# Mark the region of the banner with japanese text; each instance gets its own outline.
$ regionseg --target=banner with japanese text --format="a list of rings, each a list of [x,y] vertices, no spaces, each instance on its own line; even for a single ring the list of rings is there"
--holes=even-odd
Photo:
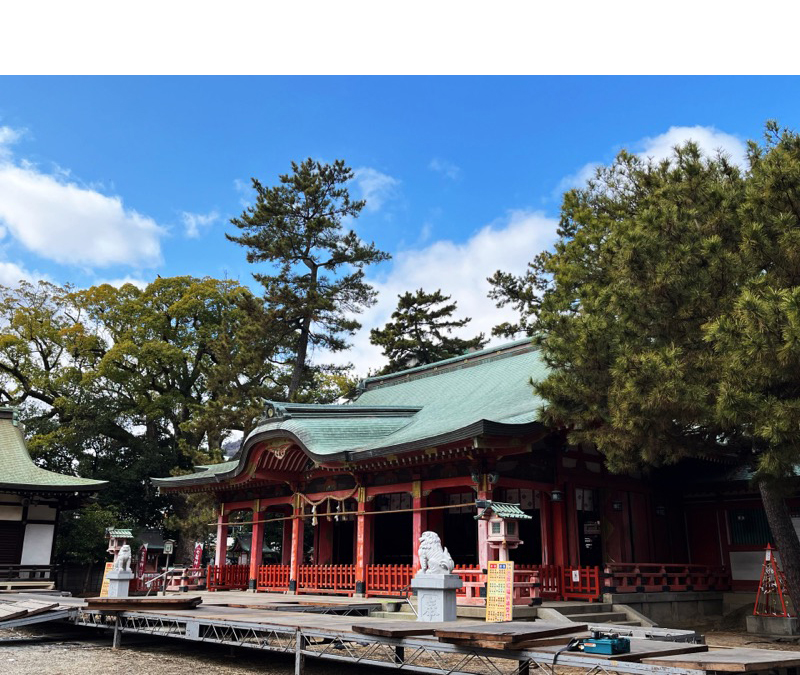
[[[510,561],[488,561],[488,568],[486,603],[486,622],[494,622],[511,621],[513,617],[513,597],[514,563]]]

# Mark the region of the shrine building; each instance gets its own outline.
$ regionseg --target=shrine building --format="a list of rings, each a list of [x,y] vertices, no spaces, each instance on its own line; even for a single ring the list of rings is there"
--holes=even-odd
[[[54,583],[53,559],[58,519],[61,510],[77,508],[106,486],[106,482],[55,473],[36,466],[28,452],[15,408],[0,407],[0,587],[14,589],[52,587]]]
[[[518,506],[492,510],[498,514],[521,514],[509,528],[523,543],[504,552],[514,561],[519,604],[535,598],[595,599],[604,592],[729,589],[732,554],[762,550],[758,501],[739,484],[734,512],[759,521],[742,535],[747,546],[730,545],[728,482],[717,485],[715,476],[733,468],[720,462],[698,462],[644,475],[624,476],[609,473],[595,448],[569,446],[564,429],[549,428],[536,420],[543,401],[535,397],[530,382],[545,377],[547,367],[530,340],[526,339],[364,381],[352,403],[327,405],[268,403],[264,419],[245,439],[234,460],[196,468],[194,474],[152,479],[162,492],[211,492],[217,503],[216,542],[226,542],[232,519],[251,530],[248,565],[227,564],[225,545],[217,548],[215,564],[208,567],[209,589],[246,588],[257,590],[395,596],[403,594],[418,564],[415,545],[424,530],[437,532],[465,582],[459,602],[480,605],[487,562],[504,553],[490,540],[489,519],[479,517],[478,501]],[[280,542],[264,542],[265,523],[280,522]],[[263,550],[278,549],[275,560],[264,565]]]

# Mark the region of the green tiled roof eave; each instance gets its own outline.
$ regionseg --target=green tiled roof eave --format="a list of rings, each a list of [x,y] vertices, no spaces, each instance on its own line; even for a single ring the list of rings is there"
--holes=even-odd
[[[504,519],[532,519],[532,516],[527,514],[521,510],[519,504],[496,502],[487,502],[486,508],[479,514],[474,519],[480,519],[487,509],[497,516]]]
[[[547,368],[528,339],[474,354],[410,370],[388,378],[377,378],[381,385],[371,388],[369,379],[367,389],[353,403],[336,406],[295,406],[300,414],[294,419],[291,405],[283,406],[287,416],[267,419],[245,438],[239,462],[221,463],[187,476],[151,479],[163,487],[209,483],[234,477],[243,471],[251,447],[265,439],[282,437],[296,441],[314,461],[356,461],[370,457],[409,451],[460,440],[477,435],[522,435],[532,432],[537,424],[537,414],[544,402],[534,394],[530,383],[546,376]]]
[[[60,474],[35,466],[28,453],[21,430],[11,419],[0,418],[0,488],[5,490],[36,491],[95,491],[107,486],[107,481],[102,481]]]

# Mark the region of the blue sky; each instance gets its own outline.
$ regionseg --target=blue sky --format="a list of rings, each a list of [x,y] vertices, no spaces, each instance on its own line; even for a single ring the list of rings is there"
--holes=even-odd
[[[250,176],[272,185],[294,160],[342,158],[357,171],[352,191],[369,202],[354,227],[361,236],[393,254],[394,260],[368,273],[382,295],[379,304],[364,315],[365,329],[385,322],[400,293],[420,286],[452,293],[463,313],[474,317],[470,333],[489,329],[505,317],[485,297],[485,277],[498,268],[519,272],[536,253],[553,242],[560,192],[586,178],[595,163],[609,162],[620,148],[662,157],[673,143],[692,137],[708,149],[722,148],[740,160],[745,139],[759,137],[766,118],[797,128],[800,97],[797,78],[654,77],[7,77],[0,79],[0,284],[39,278],[85,286],[103,281],[137,280],[181,274],[227,276],[249,283],[251,270],[241,248],[224,240],[230,218],[240,213],[252,195]],[[366,330],[356,338],[356,348],[345,357],[363,370],[380,364],[380,355],[366,343]]]

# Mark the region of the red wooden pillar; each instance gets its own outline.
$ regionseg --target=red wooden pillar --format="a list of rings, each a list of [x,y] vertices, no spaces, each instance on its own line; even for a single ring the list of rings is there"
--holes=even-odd
[[[419,542],[422,534],[427,528],[427,512],[422,510],[426,505],[426,498],[422,493],[421,481],[415,480],[412,486],[412,506],[414,510],[412,514],[412,531],[413,571],[416,572],[420,567],[418,552]]]
[[[264,520],[267,514],[260,511],[260,500],[256,499],[253,504],[252,513],[252,518],[253,522],[252,527],[250,557],[250,563],[248,589],[255,592],[257,586],[258,570],[262,563],[263,549],[263,542],[265,526]]]
[[[295,501],[293,512],[291,542],[291,549],[290,572],[289,592],[292,593],[296,592],[298,588],[299,568],[302,563],[303,553],[304,525],[304,518],[301,517],[304,510],[302,503],[298,497]]]
[[[368,514],[372,509],[372,502],[367,501],[365,488],[359,488],[358,495],[357,510],[359,514],[357,518],[356,549],[356,568],[355,572],[356,582],[355,595],[364,596],[367,591],[366,585],[367,567],[371,562],[373,542],[372,538],[373,516]]]
[[[281,552],[281,565],[291,565],[291,548],[293,520],[283,520],[283,530]],[[287,516],[291,515],[291,511],[289,513],[285,513],[282,515]]]
[[[558,501],[552,499],[551,493],[552,538],[552,563],[563,567],[569,565],[567,530],[565,500],[567,495],[558,485],[553,489],[561,494]]]
[[[215,565],[220,566],[224,566],[226,562],[228,531],[228,526],[229,516],[224,513],[224,504],[220,504],[220,512],[217,519],[216,549],[215,554]]]
[[[550,525],[553,521],[552,508],[549,495],[545,492],[539,492],[539,524],[542,534],[542,565],[553,565],[553,534]]]

